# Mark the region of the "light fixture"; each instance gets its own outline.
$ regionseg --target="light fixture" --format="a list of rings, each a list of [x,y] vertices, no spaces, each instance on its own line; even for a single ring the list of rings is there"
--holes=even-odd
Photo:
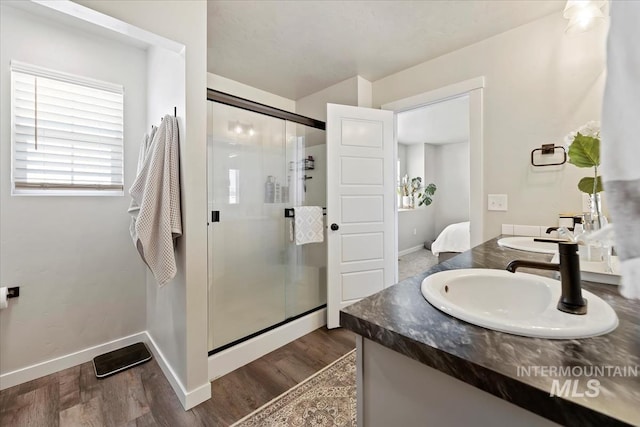
[[[602,10],[606,3],[606,0],[568,0],[563,13],[564,18],[568,19],[569,22],[565,31],[568,34],[573,34],[587,31],[593,28],[598,24],[604,21],[605,15]]]
[[[239,135],[243,135],[254,136],[255,132],[252,124],[245,124],[238,121],[228,121],[228,131]]]

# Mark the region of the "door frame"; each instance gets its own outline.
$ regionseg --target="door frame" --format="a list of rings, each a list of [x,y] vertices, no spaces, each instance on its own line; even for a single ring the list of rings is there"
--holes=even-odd
[[[398,153],[397,144],[397,114],[406,111],[422,107],[465,95],[469,95],[469,122],[470,130],[469,139],[470,161],[470,205],[469,209],[470,219],[471,247],[475,246],[486,240],[484,228],[484,190],[483,167],[483,104],[485,77],[481,76],[390,102],[382,105],[381,109],[394,111],[394,138],[396,142],[394,149],[394,168],[397,168]],[[396,237],[398,234],[398,208],[396,205],[395,211]],[[396,259],[398,256],[398,248],[396,243],[395,252]],[[397,266],[396,268],[396,282],[398,278]],[[398,175],[396,170],[394,176]]]

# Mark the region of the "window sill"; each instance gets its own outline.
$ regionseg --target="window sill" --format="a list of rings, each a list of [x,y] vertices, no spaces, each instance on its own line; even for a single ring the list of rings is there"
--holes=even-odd
[[[108,196],[117,197],[124,196],[124,190],[58,190],[50,189],[46,190],[38,189],[17,189],[13,188],[11,194],[13,196],[37,196],[41,197],[46,196],[69,196],[73,197],[78,196],[82,197],[85,196]]]

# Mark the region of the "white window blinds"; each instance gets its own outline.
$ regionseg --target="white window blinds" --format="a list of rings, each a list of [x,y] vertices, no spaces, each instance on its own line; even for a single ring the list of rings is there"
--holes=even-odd
[[[109,190],[121,193],[123,189],[123,90],[122,86],[71,75],[12,61],[11,68],[12,81],[13,183],[16,192],[51,190]]]

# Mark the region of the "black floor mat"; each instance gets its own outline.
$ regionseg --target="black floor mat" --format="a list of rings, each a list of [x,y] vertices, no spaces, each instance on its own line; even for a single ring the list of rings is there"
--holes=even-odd
[[[152,356],[147,347],[143,342],[130,345],[126,347],[103,354],[94,358],[93,361],[95,373],[98,378],[103,378],[151,360]]]

